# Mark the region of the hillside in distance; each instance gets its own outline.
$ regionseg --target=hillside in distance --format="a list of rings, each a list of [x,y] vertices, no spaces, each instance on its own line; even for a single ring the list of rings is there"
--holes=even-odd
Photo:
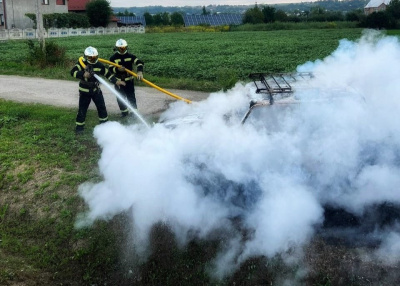
[[[272,4],[258,4],[259,7],[270,6],[276,8],[276,10],[282,10],[286,12],[301,11],[308,11],[314,7],[321,7],[329,11],[339,11],[346,12],[364,8],[369,1],[370,0],[359,0],[339,1],[329,0],[327,1],[304,2],[298,3]],[[127,11],[133,13],[137,16],[141,16],[146,12],[151,14],[181,12],[179,13],[188,14],[199,15],[203,13],[203,6],[188,6],[178,7],[170,6],[172,7],[160,6],[148,6],[144,7],[112,7],[115,13]],[[207,12],[211,14],[222,13],[229,13],[242,14],[247,10],[254,7],[254,5],[207,5],[209,6],[204,6]]]

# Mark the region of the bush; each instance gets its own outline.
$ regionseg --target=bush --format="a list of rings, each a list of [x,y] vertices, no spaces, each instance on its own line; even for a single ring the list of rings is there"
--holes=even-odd
[[[75,13],[68,13],[69,23],[69,28],[88,28],[90,27],[89,18],[85,15],[83,15]]]
[[[375,12],[368,15],[360,24],[361,27],[377,29],[392,29],[396,27],[396,22],[394,18],[389,14],[383,11],[378,11],[380,12]]]
[[[27,43],[29,48],[28,61],[31,65],[36,65],[42,68],[50,66],[62,65],[66,63],[67,61],[65,48],[60,47],[60,46],[53,42],[49,42],[45,44],[45,49],[43,49],[43,43],[39,43],[39,45],[35,45],[34,41],[29,39]]]
[[[43,14],[44,29],[55,28],[86,28],[90,27],[89,19],[86,15],[82,15],[75,13],[54,13],[50,14]],[[34,22],[33,28],[35,29],[37,28],[36,15],[31,13],[24,14]]]
[[[235,27],[231,27],[230,31],[263,31],[284,30],[296,30],[319,29],[338,29],[355,28],[358,24],[355,22],[342,21],[334,22],[281,22],[277,21],[273,23],[253,24],[246,24]]]

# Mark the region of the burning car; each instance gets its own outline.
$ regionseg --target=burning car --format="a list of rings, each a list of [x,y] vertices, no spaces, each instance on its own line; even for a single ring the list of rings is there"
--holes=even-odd
[[[255,97],[249,96],[249,104],[247,107],[243,106],[242,110],[230,111],[222,116],[227,122],[233,120],[232,116],[236,119],[240,119],[241,124],[244,124],[246,121],[255,123],[262,118],[257,119],[266,107],[272,111],[265,111],[271,113],[274,108],[269,108],[274,105],[278,105],[277,109],[285,105],[300,103],[301,101],[293,96],[294,91],[293,84],[300,85],[313,77],[312,73],[302,72],[300,73],[289,73],[274,75],[267,73],[258,73],[250,74],[249,76],[254,82],[256,88],[255,93],[260,96]],[[201,123],[206,115],[205,113],[194,113],[181,116],[162,118],[159,123],[169,128],[175,128],[184,125],[201,124]],[[250,116],[251,112],[254,115]],[[253,119],[252,117],[257,117]]]
[[[331,179],[328,169],[338,162],[326,160],[321,152],[326,152],[327,148],[323,146],[312,147],[313,141],[318,142],[317,137],[332,137],[328,144],[335,144],[335,137],[333,133],[340,132],[340,126],[335,128],[336,120],[341,120],[339,112],[331,126],[317,121],[321,119],[319,110],[311,119],[305,119],[300,115],[307,110],[318,110],[325,106],[337,105],[334,109],[326,109],[333,114],[342,107],[346,108],[346,101],[354,101],[356,106],[364,105],[364,99],[357,94],[349,93],[339,89],[326,95],[319,93],[313,97],[309,83],[316,77],[311,73],[295,73],[274,75],[262,73],[250,74],[255,86],[255,96],[249,98],[250,103],[245,107],[235,110],[230,110],[221,115],[223,122],[228,125],[250,127],[276,138],[281,133],[285,136],[291,132],[295,133],[302,129],[307,129],[307,133],[317,138],[303,138],[304,150],[299,149],[298,159],[282,159],[288,161],[287,166],[271,166],[270,162],[266,161],[266,173],[270,167],[276,172],[293,172],[294,176],[301,176],[300,181],[315,192],[320,201],[324,212],[322,224],[317,228],[321,235],[337,239],[350,238],[349,234],[352,230],[358,234],[363,233],[364,243],[373,244],[380,238],[374,237],[374,227],[383,228],[388,225],[395,225],[400,218],[400,209],[397,205],[385,203],[371,205],[363,211],[354,211],[351,207],[333,202],[334,198],[325,199],[334,192],[343,197],[354,188],[353,180],[357,180],[359,175],[357,169],[367,168],[372,162],[368,160],[362,160],[357,165],[351,166],[352,177],[341,171],[339,163],[334,172],[340,173],[339,179]],[[196,187],[197,192],[230,206],[231,218],[244,217],[255,208],[265,192],[265,182],[261,182],[256,174],[244,180],[238,179],[223,172],[221,168],[210,163],[212,154],[202,155],[197,154],[193,156],[189,155],[184,159],[187,170],[187,181]],[[193,130],[198,130],[202,128],[208,114],[202,113],[197,113],[184,116],[162,120],[161,124],[172,129],[188,126]],[[369,151],[365,151],[370,145],[362,143],[357,157],[361,157],[367,152],[369,158],[374,155]],[[273,146],[280,152],[285,153],[285,146],[280,147]],[[264,156],[261,148],[258,152],[260,157]],[[306,92],[305,97],[301,92],[303,88]],[[344,119],[340,124],[347,124]],[[352,243],[352,239],[348,239],[348,243]],[[338,151],[332,149],[332,154]],[[343,147],[337,146],[338,150]],[[332,132],[328,129],[332,127]]]

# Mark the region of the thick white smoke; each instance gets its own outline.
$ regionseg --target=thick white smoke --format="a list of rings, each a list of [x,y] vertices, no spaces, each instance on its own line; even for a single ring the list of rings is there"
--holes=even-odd
[[[249,105],[249,97],[257,97],[253,84],[238,84],[227,92],[212,93],[207,101],[190,104],[175,102],[163,115],[163,119],[198,113],[203,119],[202,125],[186,124],[174,129],[167,128],[161,124],[155,124],[150,130],[139,125],[124,126],[117,122],[110,122],[96,127],[94,134],[103,152],[98,166],[104,178],[100,183],[86,183],[79,190],[90,210],[77,222],[78,226],[92,223],[95,219],[108,219],[121,212],[131,210],[134,220],[135,244],[139,250],[145,251],[149,232],[153,224],[161,221],[169,224],[180,242],[184,245],[189,234],[204,238],[217,228],[231,235],[226,241],[226,249],[217,256],[215,274],[223,275],[252,255],[271,256],[307,242],[323,220],[323,205],[328,204],[342,207],[355,214],[362,214],[367,207],[377,203],[387,202],[400,203],[400,80],[400,45],[397,38],[369,32],[356,42],[341,40],[337,50],[325,59],[304,64],[297,71],[312,71],[316,76],[293,95],[304,104],[293,105],[289,110],[271,109],[274,118],[256,125],[239,123]],[[392,229],[379,252],[381,256],[393,249],[398,249],[398,230]],[[241,227],[253,233],[245,240],[232,220],[240,219]],[[392,262],[400,259],[391,253]]]

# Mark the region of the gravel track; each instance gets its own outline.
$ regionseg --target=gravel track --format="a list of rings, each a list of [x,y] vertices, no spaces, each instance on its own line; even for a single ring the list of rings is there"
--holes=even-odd
[[[16,76],[0,75],[0,98],[17,102],[32,103],[36,103],[48,105],[65,107],[78,109],[78,81],[57,80],[38,78]],[[136,91],[137,104],[139,113],[143,115],[157,115],[168,108],[169,103],[178,100],[154,88],[137,86]],[[168,89],[169,92],[192,101],[200,101],[206,99],[209,95],[209,93],[195,91]],[[120,113],[115,96],[107,87],[101,86],[107,107],[108,113]],[[95,109],[94,103],[91,103],[89,109]]]

